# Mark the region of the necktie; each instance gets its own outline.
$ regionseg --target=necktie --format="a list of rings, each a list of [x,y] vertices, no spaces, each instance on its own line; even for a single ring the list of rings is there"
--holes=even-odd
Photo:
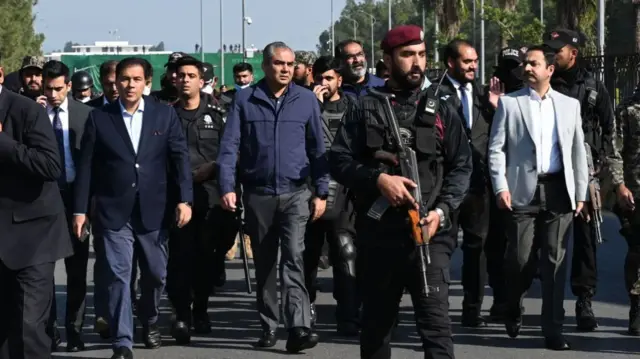
[[[468,129],[469,128],[470,130],[472,126],[472,122],[468,100],[467,88],[464,86],[462,84],[459,88],[461,96],[461,100],[462,104],[463,114],[465,118]]]
[[[60,108],[55,106],[54,111],[53,127],[57,142],[61,160],[62,172],[61,176],[58,180],[59,184],[63,189],[67,184],[66,175],[65,151],[64,146],[64,133],[62,123],[59,114]]]

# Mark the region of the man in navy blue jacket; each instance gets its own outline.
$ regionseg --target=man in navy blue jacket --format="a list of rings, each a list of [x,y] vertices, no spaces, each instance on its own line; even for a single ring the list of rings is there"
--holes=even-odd
[[[137,315],[143,326],[143,340],[147,348],[154,349],[161,346],[160,332],[157,325],[159,300],[165,283],[167,260],[167,242],[165,214],[168,180],[176,184],[179,200],[176,209],[176,225],[183,227],[191,219],[192,181],[187,145],[178,116],[173,108],[142,96],[147,78],[151,68],[147,61],[139,58],[127,58],[119,62],[116,71],[119,100],[95,110],[91,113],[82,136],[80,158],[77,164],[74,230],[78,237],[82,234],[91,197],[95,202],[95,219],[99,226],[104,247],[99,255],[104,256],[108,268],[105,280],[109,291],[109,321],[114,349],[113,359],[132,359],[133,329],[130,288],[134,243],[141,254],[142,290]]]
[[[276,269],[279,245],[281,250],[280,275],[285,327],[290,331],[286,347],[288,352],[297,352],[314,347],[319,339],[310,328],[310,305],[308,293],[305,287],[303,259],[305,229],[308,221],[315,221],[324,213],[328,191],[328,168],[323,137],[319,104],[313,92],[292,83],[295,56],[292,50],[281,41],[266,45],[262,66],[265,76],[263,80],[237,93],[227,120],[218,158],[220,192],[224,208],[236,211],[236,169],[244,191],[243,202],[246,209],[245,220],[253,251],[257,284],[257,304],[264,333],[256,345],[260,347],[273,347],[276,343],[275,332],[279,323],[279,309],[276,288]],[[313,196],[307,185],[310,176],[313,187]]]
[[[335,49],[336,57],[342,61],[344,69],[342,76],[343,78],[342,90],[346,94],[357,97],[363,96],[367,93],[367,89],[373,87],[380,87],[385,85],[385,80],[372,74],[368,73],[368,64],[361,41],[351,39],[347,39],[339,43]]]

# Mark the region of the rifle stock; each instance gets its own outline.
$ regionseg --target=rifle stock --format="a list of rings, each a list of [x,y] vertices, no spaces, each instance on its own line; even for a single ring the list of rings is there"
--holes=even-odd
[[[587,156],[587,163],[589,171],[589,180],[588,189],[590,202],[588,203],[591,220],[591,227],[596,243],[601,244],[603,241],[601,229],[601,225],[603,222],[602,209],[599,180],[598,178],[593,159],[591,146],[585,142],[584,144]]]

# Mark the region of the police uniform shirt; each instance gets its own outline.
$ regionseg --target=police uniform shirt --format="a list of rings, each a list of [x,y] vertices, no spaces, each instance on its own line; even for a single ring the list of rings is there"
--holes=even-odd
[[[67,183],[73,183],[75,179],[75,167],[71,153],[71,150],[69,137],[69,111],[68,107],[69,101],[67,97],[64,102],[59,107],[59,113],[58,115],[62,125],[63,133],[64,155],[66,178]],[[47,103],[46,110],[52,125],[55,117],[55,111],[54,107]]]

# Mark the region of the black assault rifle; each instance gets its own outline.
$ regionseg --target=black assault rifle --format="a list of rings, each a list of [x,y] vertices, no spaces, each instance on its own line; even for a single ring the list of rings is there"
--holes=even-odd
[[[592,148],[586,141],[584,144],[587,156],[587,162],[589,173],[588,192],[590,203],[587,203],[589,211],[592,232],[595,237],[596,243],[600,244],[603,243],[601,228],[601,224],[603,223],[602,208],[599,179],[598,179],[592,155]]]
[[[397,120],[390,99],[395,95],[379,92],[373,89],[368,89],[369,93],[382,101],[385,112],[385,119],[390,130],[393,143],[396,149],[396,154],[381,150],[375,153],[374,157],[392,168],[400,166],[400,175],[413,181],[418,187],[409,190],[418,205],[418,211],[413,206],[408,209],[410,227],[413,240],[419,251],[419,262],[424,294],[428,296],[431,290],[427,280],[427,266],[430,262],[429,244],[431,239],[426,228],[420,224],[420,220],[426,216],[430,205],[423,202],[418,171],[418,166],[415,151],[403,142]],[[380,196],[366,214],[373,219],[380,220],[385,211],[389,208],[390,204],[384,196]],[[440,185],[436,185],[434,192],[438,193],[442,183],[440,180]],[[432,195],[431,202],[436,198]]]

